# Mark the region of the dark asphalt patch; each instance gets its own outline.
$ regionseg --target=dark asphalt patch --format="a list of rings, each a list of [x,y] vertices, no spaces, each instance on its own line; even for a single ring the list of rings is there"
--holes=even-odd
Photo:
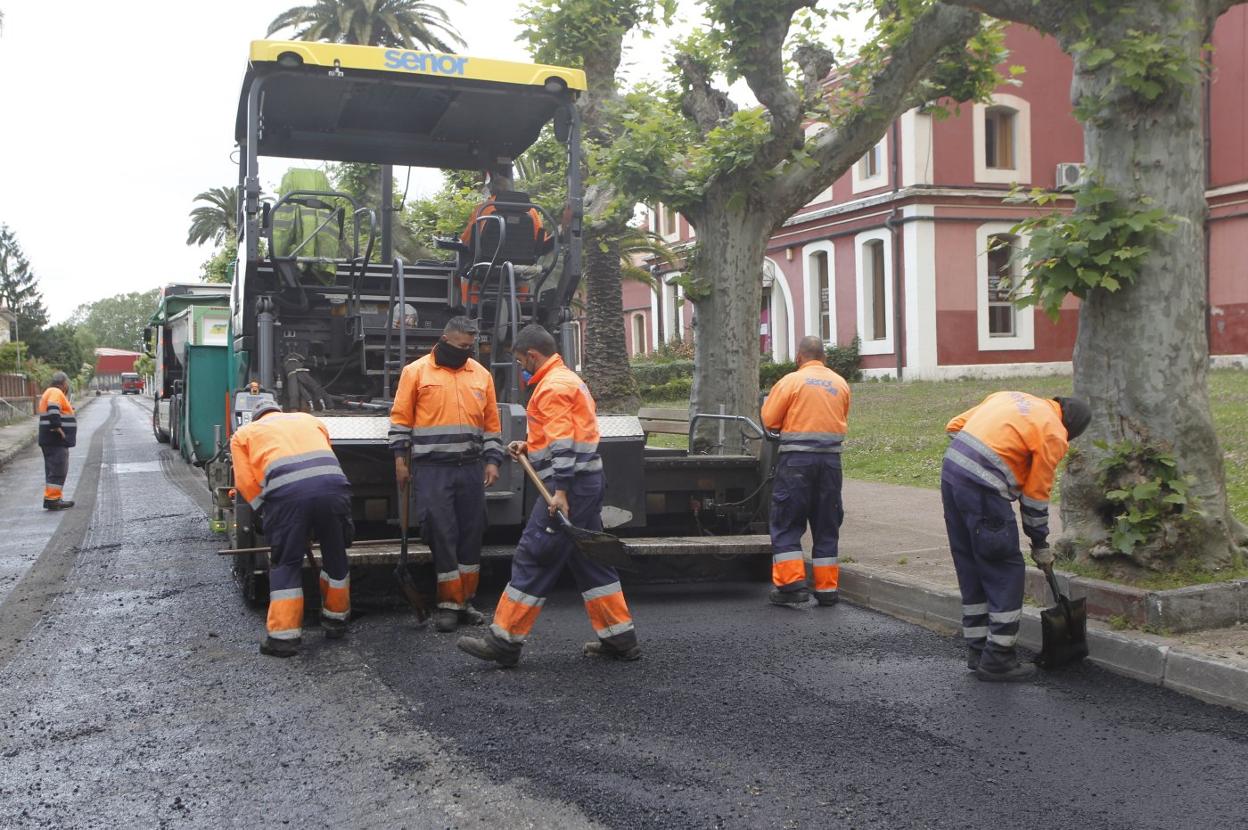
[[[1248,717],[1082,665],[1021,687],[979,683],[966,671],[960,642],[848,604],[799,614],[767,606],[765,583],[694,586],[633,586],[629,594],[645,656],[626,665],[582,658],[579,646],[593,636],[575,594],[561,592],[547,603],[519,669],[502,672],[456,652],[453,636],[414,631],[401,620],[372,616],[351,637],[389,687],[410,699],[418,725],[448,739],[499,780],[527,779],[538,794],[571,802],[602,823],[621,828],[768,827],[957,828],[1056,826],[1079,828],[1244,827],[1244,798],[1234,785],[1248,762]],[[481,591],[492,602],[498,585]]]
[[[95,504],[105,442],[119,416],[116,399],[110,399],[110,414],[103,424],[95,430],[83,468],[74,492],[75,506],[60,514],[60,524],[37,559],[14,588],[0,605],[0,670],[6,666],[31,631],[65,588],[65,578],[72,568],[86,534]]]

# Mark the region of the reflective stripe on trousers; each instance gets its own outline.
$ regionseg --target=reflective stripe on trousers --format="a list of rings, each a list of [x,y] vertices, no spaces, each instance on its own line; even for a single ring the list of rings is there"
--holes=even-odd
[[[549,515],[545,503],[538,501],[534,506],[513,557],[511,579],[498,604],[488,636],[498,649],[517,654],[531,630],[549,593],[565,567],[569,568],[586,604],[586,612],[599,639],[613,648],[625,650],[636,645],[636,636],[631,617],[615,570],[592,561],[580,554],[569,537],[557,527]],[[576,475],[568,492],[572,524],[594,530],[601,530],[601,511],[604,482],[601,473]]]
[[[941,484],[945,523],[961,593],[964,637],[972,647],[986,649],[980,664],[991,670],[1012,664],[1019,630],[1024,587],[1025,567],[1011,502],[969,475],[956,463],[946,458],[942,471]]]

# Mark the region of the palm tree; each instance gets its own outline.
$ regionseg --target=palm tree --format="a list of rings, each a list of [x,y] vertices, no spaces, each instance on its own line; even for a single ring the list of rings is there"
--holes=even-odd
[[[214,245],[219,245],[228,237],[236,237],[236,220],[238,205],[238,186],[233,186],[212,188],[197,195],[193,201],[207,203],[196,207],[190,213],[191,222],[187,241],[187,245],[200,245],[211,240]]]
[[[323,41],[364,45],[412,48],[418,46],[446,52],[452,51],[451,44],[463,46],[465,42],[452,25],[446,12],[439,5],[415,0],[316,0],[310,5],[293,7],[278,15],[269,25],[268,36],[284,29],[294,28],[293,38],[298,40]]]

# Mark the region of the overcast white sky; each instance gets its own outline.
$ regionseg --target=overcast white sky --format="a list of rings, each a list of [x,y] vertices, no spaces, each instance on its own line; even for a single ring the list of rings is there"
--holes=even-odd
[[[282,10],[311,0],[223,0],[193,4],[178,0],[61,0],[0,0],[5,19],[0,41],[0,87],[5,121],[0,131],[0,220],[14,229],[37,275],[53,321],[64,319],[80,304],[122,292],[152,288],[167,282],[195,280],[212,249],[184,245],[193,197],[205,189],[237,183],[237,170],[232,158],[234,117],[250,39],[263,38],[268,23]],[[526,61],[513,19],[518,3],[511,0],[469,0],[462,6],[446,4],[453,22],[467,41],[466,54]],[[661,63],[671,33],[637,43],[629,55],[638,75]],[[411,196],[438,186],[439,175],[413,173]],[[696,0],[681,0],[681,31],[696,22]],[[276,180],[286,165],[277,160],[266,167]]]

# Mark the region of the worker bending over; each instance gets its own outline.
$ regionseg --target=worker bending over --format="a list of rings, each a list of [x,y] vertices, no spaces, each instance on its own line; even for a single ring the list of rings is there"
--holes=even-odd
[[[493,379],[489,371],[471,357],[478,327],[466,317],[453,317],[447,324],[432,352],[404,367],[391,411],[390,445],[395,454],[396,478],[404,494],[409,480],[414,481],[417,515],[422,534],[431,549],[437,576],[437,610],[433,621],[438,632],[453,632],[461,622],[479,626],[485,619],[471,604],[478,586],[483,533],[486,514],[485,489],[497,481],[503,456],[501,430]]]
[[[348,559],[345,551],[352,538],[350,486],[331,447],[326,427],[315,417],[306,413],[283,413],[276,403],[268,401],[255,408],[251,422],[238,430],[230,441],[236,488],[259,519],[270,548],[270,602],[267,619],[267,636],[259,648],[262,654],[285,658],[297,654],[301,643],[303,611],[302,563],[314,533],[321,546],[322,566],[319,577],[322,625],[329,640],[345,636],[350,612]]]
[[[554,491],[554,506],[548,508],[542,498],[537,500],[513,556],[511,578],[495,610],[493,623],[483,638],[461,637],[457,646],[475,657],[507,667],[516,666],[524,643],[548,595],[565,566],[570,567],[598,640],[584,645],[584,654],[632,661],[641,656],[633,624],[616,571],[583,557],[554,517],[556,509],[564,513],[574,526],[601,531],[601,513],[605,483],[598,451],[599,433],[595,404],[584,382],[557,356],[554,338],[540,325],[529,325],[520,331],[513,346],[515,360],[529,374],[528,442],[512,442],[508,448],[513,456],[527,455],[542,480]]]
[[[810,335],[801,340],[798,350],[798,369],[782,378],[771,390],[762,408],[763,425],[770,431],[780,433],[778,458],[773,485],[770,530],[773,551],[771,603],[790,607],[805,604],[810,600],[801,542],[809,522],[812,535],[812,558],[815,598],[820,606],[834,605],[838,600],[839,563],[838,558],[839,529],[843,519],[841,449],[846,432],[851,393],[846,380],[826,366],[823,341]]]
[[[70,448],[76,446],[76,418],[67,394],[69,390],[68,376],[64,372],[58,371],[53,374],[49,387],[43,392],[38,404],[38,442],[44,457],[45,480],[43,506],[47,510],[60,510],[74,507],[74,501],[63,499],[63,487],[67,478]]]
[[[1034,665],[1019,663],[1016,650],[1024,591],[1025,566],[1011,501],[1020,500],[1023,527],[1032,544],[1033,558],[1040,567],[1051,565],[1053,556],[1047,544],[1050,495],[1057,467],[1067,452],[1069,442],[1082,433],[1091,419],[1089,406],[1075,397],[1045,399],[1013,390],[990,394],[982,403],[950,420],[945,430],[953,437],[942,464],[941,487],[945,522],[962,598],[963,632],[968,648],[967,664],[982,681],[1020,681],[1034,673]]]

